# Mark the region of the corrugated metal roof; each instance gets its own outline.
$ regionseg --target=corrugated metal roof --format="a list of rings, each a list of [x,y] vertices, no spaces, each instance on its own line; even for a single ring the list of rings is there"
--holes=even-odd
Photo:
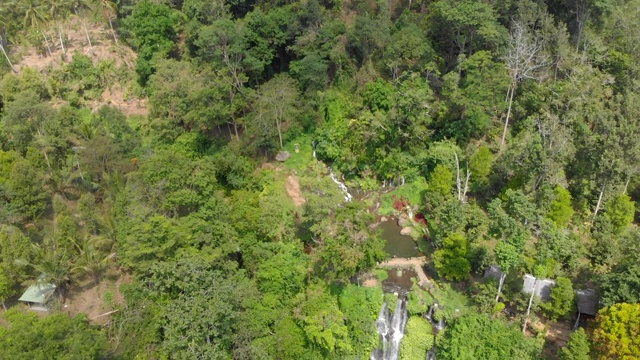
[[[29,287],[18,300],[21,301],[33,303],[44,304],[49,300],[56,288],[55,284],[36,284]]]
[[[598,301],[597,296],[594,290],[589,289],[585,290],[576,290],[576,301],[579,313],[595,316],[597,315],[597,305]]]
[[[548,279],[537,279],[533,276],[529,274],[525,274],[524,279],[523,288],[523,292],[529,294],[534,291],[535,295],[544,300],[551,300],[551,289],[556,285],[555,281]],[[535,285],[535,292],[534,289],[534,283]]]

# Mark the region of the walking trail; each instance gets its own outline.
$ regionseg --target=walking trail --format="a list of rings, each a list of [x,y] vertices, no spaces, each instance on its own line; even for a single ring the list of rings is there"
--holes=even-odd
[[[426,261],[426,257],[422,257],[404,258],[394,258],[390,260],[380,263],[379,266],[384,267],[409,267],[413,266],[420,280],[419,283],[420,286],[425,286],[430,288],[433,286],[431,282],[426,275],[424,271],[422,266]]]

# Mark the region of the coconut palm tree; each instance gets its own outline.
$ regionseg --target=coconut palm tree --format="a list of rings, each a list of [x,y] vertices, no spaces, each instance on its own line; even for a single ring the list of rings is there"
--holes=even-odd
[[[117,46],[118,42],[114,29],[112,21],[117,15],[118,8],[116,2],[108,0],[94,0],[97,1],[97,8],[102,14],[104,18],[108,20],[113,37]]]
[[[80,19],[83,27],[89,47],[92,48],[92,44],[86,25],[85,18],[79,15],[83,10],[88,10],[89,13],[93,13],[95,12],[93,8],[94,6],[90,0],[71,0],[70,4],[73,10],[74,15]]]
[[[0,6],[0,50],[3,54],[6,60],[10,66],[13,72],[17,72],[13,65],[6,52],[5,45],[8,43],[6,33],[6,28],[8,27],[9,23],[14,17],[12,10],[15,9],[15,3],[12,1],[4,1]]]
[[[46,236],[42,244],[32,244],[33,260],[29,261],[22,259],[15,262],[19,265],[31,267],[38,275],[36,283],[56,285],[58,292],[65,298],[67,287],[71,284],[73,277],[73,259],[68,249],[58,245],[57,241],[54,236]]]
[[[23,26],[26,28],[31,28],[41,33],[45,41],[49,55],[52,56],[52,53],[50,48],[48,39],[44,33],[41,28],[47,20],[47,13],[45,5],[41,4],[38,0],[20,0],[18,3],[18,7],[20,11],[23,15]]]
[[[71,6],[70,0],[48,0],[48,15],[53,19],[57,29],[60,43],[63,53],[67,53],[64,46],[63,35],[59,20],[63,18],[66,13]]]
[[[104,251],[105,248],[111,248],[112,246],[108,244],[110,240],[99,237],[93,237],[88,239],[87,239],[80,245],[76,245],[79,255],[76,263],[72,270],[76,274],[80,276],[90,276],[96,285],[99,283],[102,277],[112,264],[116,256],[116,252]]]

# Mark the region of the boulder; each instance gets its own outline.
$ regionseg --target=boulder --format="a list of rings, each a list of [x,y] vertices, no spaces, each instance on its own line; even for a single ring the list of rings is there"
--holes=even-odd
[[[277,153],[275,159],[280,162],[284,162],[285,161],[291,156],[289,152],[287,151],[281,151]]]
[[[406,215],[401,215],[398,220],[398,226],[403,227],[405,227],[407,223],[407,219]]]
[[[380,220],[382,222],[386,222],[388,220],[387,217],[383,216],[382,216]]]
[[[404,227],[400,232],[401,235],[408,236],[411,234],[411,228],[409,227]]]

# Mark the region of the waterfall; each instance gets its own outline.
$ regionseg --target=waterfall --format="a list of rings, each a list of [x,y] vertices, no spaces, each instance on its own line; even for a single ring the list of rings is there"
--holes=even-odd
[[[390,316],[387,303],[384,303],[377,319],[376,324],[380,337],[382,348],[375,349],[372,353],[370,359],[373,360],[397,360],[399,357],[400,344],[403,337],[408,315],[406,308],[406,300],[399,298],[392,316]]]
[[[348,203],[349,202],[351,201],[353,197],[352,196],[349,192],[347,186],[342,182],[338,180],[333,171],[331,167],[329,167],[330,172],[330,176],[331,178],[338,186],[345,195],[345,199]]]
[[[446,327],[446,323],[444,317],[440,317],[440,320],[436,321],[433,317],[435,310],[439,307],[437,302],[434,301],[434,305],[430,306],[428,312],[423,316],[431,322],[434,334],[434,339],[437,334]],[[435,341],[433,347],[428,351],[426,356],[426,360],[436,360],[436,346]]]

